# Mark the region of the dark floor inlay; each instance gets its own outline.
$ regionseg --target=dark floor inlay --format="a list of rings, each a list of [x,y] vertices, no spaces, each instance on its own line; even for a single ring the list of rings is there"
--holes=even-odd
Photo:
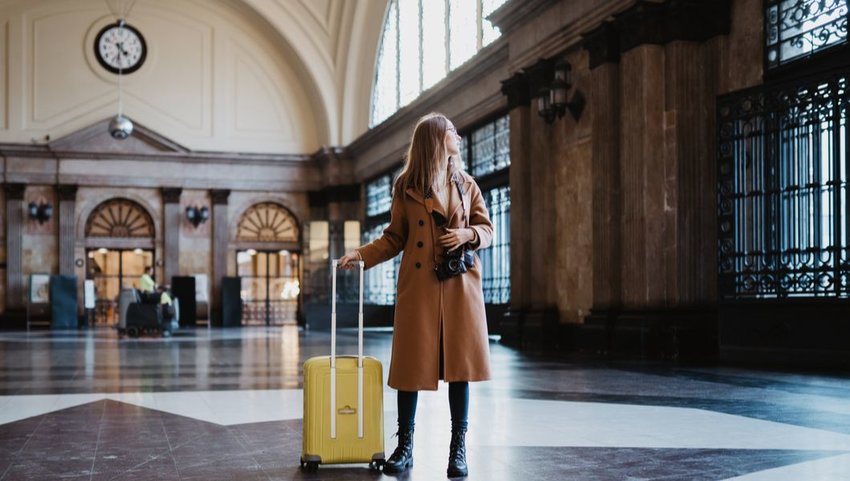
[[[298,467],[302,424],[300,420],[253,423],[233,426],[222,426],[111,400],[102,400],[3,425],[0,435],[0,476],[1,481],[63,479],[108,481],[113,480],[252,480],[305,479],[350,480],[380,478],[382,474],[369,472],[364,466],[322,467],[318,473],[303,473]],[[575,447],[494,447],[469,445],[470,476],[467,480],[485,479],[492,481],[527,479],[633,480],[673,480],[712,481],[841,454],[841,452],[782,450],[670,449]],[[418,464],[405,479],[438,479],[445,476],[444,453],[427,452],[428,446],[420,446],[415,453]]]

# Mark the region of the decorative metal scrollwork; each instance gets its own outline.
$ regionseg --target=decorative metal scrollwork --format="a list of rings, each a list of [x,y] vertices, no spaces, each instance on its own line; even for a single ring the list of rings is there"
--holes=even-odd
[[[718,102],[718,181],[717,188],[719,293],[724,299],[803,297],[850,297],[850,288],[847,281],[850,270],[850,193],[848,189],[850,170],[847,154],[849,98],[847,88],[849,69],[790,87],[759,87],[721,97]]]
[[[768,68],[773,68],[832,46],[847,42],[848,0],[768,0],[765,5],[766,41],[766,59]]]

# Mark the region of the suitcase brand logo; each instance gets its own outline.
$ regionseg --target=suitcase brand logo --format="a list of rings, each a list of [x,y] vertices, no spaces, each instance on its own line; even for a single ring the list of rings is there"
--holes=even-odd
[[[347,404],[344,408],[338,409],[338,413],[341,415],[349,415],[354,414],[356,413],[356,409],[352,408],[348,405]]]

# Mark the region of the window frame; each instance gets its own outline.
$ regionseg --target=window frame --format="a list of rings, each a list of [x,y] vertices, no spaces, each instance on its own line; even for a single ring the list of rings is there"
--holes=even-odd
[[[424,47],[425,43],[423,31],[423,10],[425,2],[431,0],[405,0],[416,1],[419,13],[418,24],[418,53],[419,57],[418,76],[418,92],[408,103],[402,103],[401,68],[401,10],[399,6],[400,0],[390,0],[387,5],[382,24],[375,64],[370,100],[368,126],[373,128],[387,121],[406,106],[412,104],[425,93],[474,58],[487,46],[498,40],[502,33],[493,38],[485,45],[484,23],[487,18],[483,16],[486,0],[476,0],[476,31],[475,50],[469,58],[452,67],[452,43],[451,38],[452,0],[444,0],[445,42],[444,63],[445,73],[441,78],[426,88],[425,84],[423,60],[425,56]],[[380,120],[376,120],[376,94],[379,88],[379,74],[381,70],[385,37],[387,33],[395,36],[395,87],[394,91],[395,107],[390,114]],[[387,25],[391,15],[395,15],[395,32],[387,32]],[[494,25],[489,26],[498,30]]]

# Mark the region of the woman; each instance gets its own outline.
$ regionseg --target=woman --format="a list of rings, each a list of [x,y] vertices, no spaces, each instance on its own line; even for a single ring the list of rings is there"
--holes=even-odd
[[[464,247],[469,250],[485,248],[491,243],[492,227],[480,189],[471,177],[459,169],[453,159],[459,155],[459,138],[453,125],[445,116],[432,113],[420,119],[414,130],[403,171],[394,183],[390,223],[378,240],[345,254],[338,263],[341,268],[352,268],[355,261],[363,260],[367,269],[392,258],[404,251],[398,277],[392,352],[388,385],[398,391],[398,446],[385,465],[384,473],[399,474],[413,464],[412,450],[415,413],[419,390],[436,390],[440,379],[449,383],[449,397],[452,422],[452,434],[447,474],[451,477],[468,475],[465,451],[469,393],[468,382],[490,379],[489,348],[479,259],[471,255],[467,271],[439,280],[435,269],[452,272],[460,265],[445,253]]]

